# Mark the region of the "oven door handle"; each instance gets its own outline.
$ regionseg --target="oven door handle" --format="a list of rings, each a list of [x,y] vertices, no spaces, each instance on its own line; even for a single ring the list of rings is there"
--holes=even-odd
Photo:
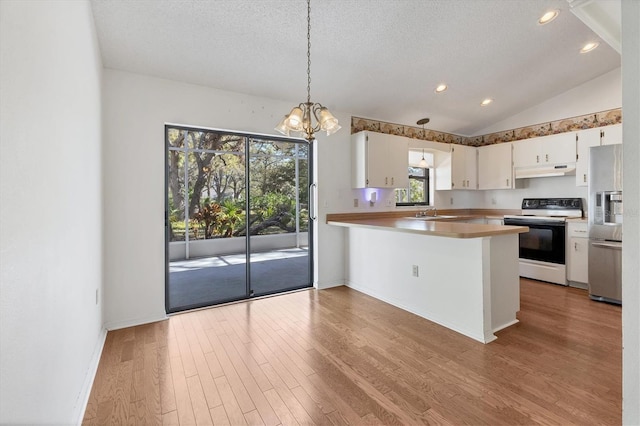
[[[555,221],[534,220],[520,219],[504,219],[504,224],[507,225],[523,226],[527,226],[531,228],[538,228],[542,226],[547,227],[565,227],[565,222]]]
[[[600,242],[591,242],[592,246],[595,247],[610,249],[617,250],[622,250],[622,243],[618,243]]]

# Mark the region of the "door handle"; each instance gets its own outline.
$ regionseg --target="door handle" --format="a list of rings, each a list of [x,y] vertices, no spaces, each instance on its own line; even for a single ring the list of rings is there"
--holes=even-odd
[[[591,244],[594,247],[604,248],[609,249],[618,250],[622,250],[622,244],[620,243],[603,243],[595,242]]]
[[[310,204],[309,213],[309,219],[316,222],[317,218],[316,203],[315,199],[317,194],[317,183],[313,183],[309,185],[309,206]]]

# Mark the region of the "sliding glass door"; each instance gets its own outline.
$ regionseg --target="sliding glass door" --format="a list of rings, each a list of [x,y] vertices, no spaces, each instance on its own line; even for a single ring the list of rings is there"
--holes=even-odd
[[[256,138],[250,135],[176,126],[166,126],[167,161],[166,180],[166,312],[173,312],[311,286],[312,257],[309,252],[311,237],[308,211],[310,162],[308,145],[304,142],[279,138]]]
[[[308,145],[304,144],[252,138],[249,142],[249,201],[248,210],[249,230],[250,290],[255,295],[262,295],[309,286],[311,282],[309,247],[309,177]]]

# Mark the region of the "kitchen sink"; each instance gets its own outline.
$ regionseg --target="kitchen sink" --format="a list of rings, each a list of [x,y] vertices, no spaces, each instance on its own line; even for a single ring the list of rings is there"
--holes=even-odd
[[[441,215],[438,215],[434,216],[424,216],[418,217],[412,216],[410,217],[406,217],[406,219],[424,220],[428,220],[449,219],[453,219],[458,217],[459,216]]]

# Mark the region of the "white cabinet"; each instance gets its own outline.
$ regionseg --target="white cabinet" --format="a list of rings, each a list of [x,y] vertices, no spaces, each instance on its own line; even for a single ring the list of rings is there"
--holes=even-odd
[[[532,167],[556,164],[576,163],[576,146],[574,133],[568,132],[558,134],[535,138],[519,141],[514,143],[513,160],[515,167]]]
[[[576,186],[588,186],[588,181],[589,157],[590,147],[600,145],[601,129],[599,128],[595,128],[578,131],[576,134],[577,151],[576,172]]]
[[[503,219],[491,218],[487,218],[486,221],[487,224],[494,225],[504,225],[504,221]]]
[[[499,144],[489,145],[478,148],[478,189],[484,190],[497,189],[508,189],[513,188],[513,176],[512,157],[513,143],[501,143]]]
[[[587,223],[584,221],[568,221],[567,234],[568,232],[567,261],[567,279],[570,285],[585,288],[588,281],[588,252],[589,242],[587,230]]]
[[[588,186],[588,181],[589,157],[590,147],[603,145],[618,144],[622,144],[622,124],[583,130],[576,132],[577,151],[576,172],[576,186]]]
[[[618,125],[613,125],[602,127],[600,128],[601,132],[601,145],[622,144],[622,124],[616,124]]]
[[[464,189],[474,190],[477,189],[477,148],[463,145],[453,144],[451,146],[450,153],[441,153],[436,155],[436,184],[435,186],[437,190]]]
[[[395,188],[408,186],[408,141],[406,137],[363,131],[351,136],[352,152],[352,188]]]

